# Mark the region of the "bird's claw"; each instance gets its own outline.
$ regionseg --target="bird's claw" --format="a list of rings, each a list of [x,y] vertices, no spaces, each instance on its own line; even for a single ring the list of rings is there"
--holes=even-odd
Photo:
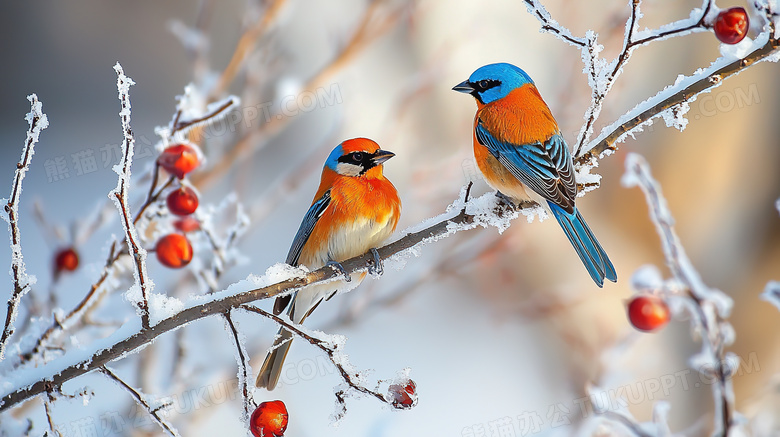
[[[368,272],[373,276],[379,276],[383,275],[383,265],[382,260],[376,248],[370,248],[369,250],[373,256],[372,265],[368,267]]]
[[[499,191],[496,191],[496,195],[499,200],[499,203],[509,207],[513,210],[516,209],[517,206],[512,199],[508,196]]]
[[[334,261],[329,261],[326,265],[330,267],[335,271],[343,276],[344,276],[344,280],[347,282],[351,282],[352,278],[346,270],[341,263]]]

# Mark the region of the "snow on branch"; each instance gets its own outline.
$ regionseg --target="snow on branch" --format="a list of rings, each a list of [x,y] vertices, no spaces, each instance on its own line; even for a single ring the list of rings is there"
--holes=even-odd
[[[242,410],[243,418],[244,423],[248,421],[255,406],[250,394],[250,388],[248,383],[251,372],[247,351],[245,349],[242,342],[243,339],[239,332],[235,322],[234,321],[229,310],[222,315],[230,332],[236,351],[236,357],[238,368],[238,380],[242,398],[243,412]]]
[[[762,61],[769,60],[775,62],[780,58],[780,40],[768,37],[768,33],[763,33],[761,38],[756,39],[752,45],[753,49],[746,56],[734,58],[721,57],[707,68],[699,70],[691,76],[680,76],[674,84],[661,91],[654,96],[637,105],[617,120],[602,130],[598,137],[587,145],[575,159],[575,164],[579,167],[592,164],[596,159],[617,149],[616,143],[624,141],[626,137],[640,131],[643,125],[650,123],[654,117],[663,116],[669,125],[674,125],[683,129],[685,124],[680,122],[680,118],[687,112],[687,104],[695,100],[698,95],[720,85],[724,79],[734,76],[750,66]],[[674,114],[675,108],[683,112]]]
[[[48,127],[48,118],[42,111],[42,104],[38,99],[36,94],[32,94],[27,97],[31,104],[31,110],[25,117],[29,125],[25,142],[20,160],[17,164],[10,196],[5,206],[5,211],[8,215],[7,220],[9,224],[10,243],[12,252],[11,271],[13,279],[13,290],[7,305],[7,313],[3,330],[0,340],[0,360],[4,359],[4,354],[7,343],[14,331],[14,324],[18,311],[18,306],[23,296],[35,282],[35,277],[26,273],[21,247],[21,238],[18,223],[19,204],[22,190],[22,182],[29,168],[34,152],[34,146],[38,141],[40,132]]]
[[[764,1],[757,2],[757,9],[763,12],[765,25],[755,41],[746,40],[734,47],[723,48],[724,54],[707,68],[700,69],[690,76],[679,76],[676,82],[638,105],[602,130],[595,140],[590,140],[596,121],[600,115],[604,100],[636,48],[653,42],[686,35],[695,32],[707,31],[718,11],[713,0],[703,0],[702,7],[694,9],[689,17],[654,29],[639,30],[638,22],[642,15],[640,10],[641,0],[629,0],[630,16],[626,23],[622,50],[610,63],[598,56],[604,47],[597,43],[597,34],[589,30],[584,37],[574,37],[569,30],[553,19],[539,0],[525,0],[528,11],[540,21],[542,29],[581,49],[585,72],[591,91],[591,103],[584,115],[585,124],[581,127],[573,153],[578,170],[597,165],[597,159],[616,150],[616,145],[628,136],[640,131],[643,125],[651,123],[654,117],[662,116],[668,125],[683,130],[687,123],[684,117],[690,103],[700,94],[720,85],[722,81],[761,61],[768,60],[776,62],[780,59],[780,42],[776,33],[777,12],[774,5]],[[597,184],[587,185],[586,191],[596,188]]]
[[[636,279],[632,282],[640,288],[657,287],[660,282],[663,289],[658,291],[672,297],[681,297],[690,316],[693,330],[702,340],[702,349],[700,353],[691,357],[691,365],[715,382],[712,386],[715,405],[715,434],[727,435],[732,425],[734,397],[730,378],[738,365],[738,357],[731,353],[726,353],[724,348],[734,342],[734,330],[726,319],[729,315],[733,303],[731,298],[719,290],[706,286],[688,257],[673,227],[674,221],[658,183],[653,178],[648,164],[642,156],[632,153],[627,155],[625,164],[626,172],[622,179],[622,184],[627,187],[639,187],[645,195],[652,220],[660,237],[666,262],[674,278],[673,282],[656,280],[645,281]]]
[[[326,334],[319,332],[313,332],[301,325],[292,323],[289,319],[282,318],[255,306],[246,304],[239,307],[240,308],[258,314],[271,320],[323,351],[335,366],[346,385],[344,388],[338,388],[336,392],[337,404],[337,411],[334,417],[337,423],[346,413],[346,399],[352,391],[373,397],[397,409],[410,408],[397,402],[390,396],[386,396],[379,392],[379,383],[376,389],[372,389],[366,386],[365,377],[361,372],[355,371],[343,351],[345,337],[341,336],[332,336],[328,339],[323,338]]]
[[[4,375],[4,384],[0,385],[0,413],[25,400],[41,394],[74,378],[99,369],[106,364],[143,348],[163,333],[178,329],[191,322],[210,316],[221,314],[250,302],[290,293],[305,286],[337,279],[341,273],[329,265],[308,273],[286,265],[279,264],[269,268],[264,277],[251,277],[247,280],[233,284],[225,290],[204,296],[196,296],[174,305],[184,309],[171,312],[155,324],[138,326],[137,319],[128,321],[110,336],[92,343],[87,348],[70,351],[45,365],[49,368],[20,367]],[[407,231],[405,236],[378,249],[381,260],[392,260],[395,265],[402,264],[406,258],[417,255],[422,246],[459,232],[481,227],[495,227],[501,232],[507,228],[511,220],[519,216],[517,212],[510,214],[496,214],[501,211],[499,199],[491,192],[475,199],[469,199],[470,185],[462,189],[462,197],[452,204],[445,213],[425,221]],[[374,258],[370,252],[340,263],[348,274],[365,270],[373,266]]]
[[[131,395],[136,403],[147,411],[157,425],[173,437],[180,437],[178,431],[160,415],[160,411],[170,407],[171,402],[156,402],[148,400],[147,397],[131,386],[114,373],[112,370],[105,366],[101,366],[98,370]]]
[[[119,164],[114,167],[114,171],[119,175],[117,187],[108,194],[113,198],[120,213],[121,222],[125,232],[127,245],[132,256],[135,268],[134,272],[135,284],[128,293],[130,300],[135,302],[139,311],[143,327],[148,328],[150,323],[149,306],[149,297],[153,284],[147,273],[146,259],[147,253],[140,242],[130,210],[128,195],[135,140],[130,125],[131,106],[129,96],[129,88],[135,83],[124,74],[121,64],[117,63],[114,68],[118,76],[117,85],[121,107],[120,115],[123,132],[122,158]],[[130,295],[140,293],[140,298]]]

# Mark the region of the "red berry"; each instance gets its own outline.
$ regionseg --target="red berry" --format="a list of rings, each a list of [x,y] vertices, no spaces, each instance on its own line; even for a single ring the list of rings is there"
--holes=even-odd
[[[409,409],[416,405],[418,399],[416,389],[416,383],[410,379],[402,384],[391,384],[388,389],[388,396],[394,408],[401,409]]]
[[[164,168],[167,172],[172,174],[181,179],[188,173],[198,167],[199,163],[198,153],[192,145],[188,144],[176,144],[165,149],[159,156],[157,161],[160,166]]]
[[[192,216],[187,216],[173,222],[174,227],[182,232],[187,233],[199,230],[200,228],[200,222]]]
[[[185,216],[192,214],[197,209],[199,201],[196,192],[189,187],[183,186],[171,192],[167,197],[167,205],[169,209],[174,215]]]
[[[56,271],[74,271],[78,268],[79,262],[79,257],[77,253],[73,247],[69,247],[60,250],[55,257],[55,267]]]
[[[722,42],[728,44],[737,44],[746,36],[749,26],[749,18],[744,7],[734,7],[729,9],[721,11],[715,20],[713,27],[716,37]]]
[[[666,325],[670,318],[670,312],[668,307],[665,302],[656,296],[648,295],[642,295],[633,297],[628,306],[628,316],[631,323],[636,329],[647,332],[654,331]]]
[[[282,437],[287,427],[288,421],[288,412],[284,403],[279,400],[262,402],[252,414],[250,420],[250,430],[255,437]]]
[[[180,234],[170,234],[163,237],[157,242],[155,250],[158,260],[164,265],[171,268],[180,268],[185,266],[191,261],[193,254],[193,249],[188,239],[184,236]]]

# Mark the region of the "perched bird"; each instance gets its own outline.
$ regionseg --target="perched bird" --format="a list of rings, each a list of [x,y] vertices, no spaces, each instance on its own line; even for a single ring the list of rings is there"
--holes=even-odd
[[[295,266],[302,265],[312,270],[331,264],[346,276],[345,280],[361,281],[367,273],[361,272],[348,276],[339,262],[370,251],[374,254],[374,269],[381,272],[381,261],[375,248],[385,241],[395,229],[400,215],[401,203],[394,185],[383,175],[383,163],[395,155],[391,152],[382,150],[373,140],[362,138],[357,138],[344,141],[334,149],[326,160],[322,173],[320,185],[312,204],[304,217],[287,256],[286,263]],[[273,311],[277,315],[286,309],[291,322],[301,324],[322,301],[330,299],[336,291],[337,286],[331,283],[305,287],[294,294],[280,297],[276,299]],[[256,385],[271,390],[275,387],[281,374],[282,366],[291,344],[292,333],[282,327],[258,374]]]
[[[577,191],[571,154],[554,118],[532,80],[522,69],[507,63],[484,65],[478,69],[466,80],[455,86],[452,90],[470,94],[476,99],[478,108],[474,121],[473,148],[477,164],[489,185],[514,202],[533,200],[551,212],[561,226],[594,281],[601,288],[605,279],[616,282],[616,272],[607,255],[574,205]]]

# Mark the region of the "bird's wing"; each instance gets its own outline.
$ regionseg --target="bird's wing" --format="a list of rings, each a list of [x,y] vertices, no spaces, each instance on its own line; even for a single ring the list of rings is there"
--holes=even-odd
[[[569,212],[573,212],[576,189],[576,185],[572,160],[566,142],[560,134],[555,134],[545,141],[521,145],[500,141],[490,134],[479,119],[475,129],[476,137],[479,143],[487,148],[496,159],[520,181],[542,197],[553,202]]]
[[[330,190],[327,190],[319,199],[312,204],[304,217],[287,256],[286,263],[293,266],[297,266],[303,248],[310,236],[315,226],[329,205],[331,199]]]
[[[310,236],[315,226],[329,205],[331,199],[330,190],[326,190],[321,197],[314,202],[305,215],[288,253],[286,263],[293,266],[297,266],[303,248]],[[292,295],[286,295],[276,298],[272,312],[276,315],[280,314],[288,305],[292,298]]]

